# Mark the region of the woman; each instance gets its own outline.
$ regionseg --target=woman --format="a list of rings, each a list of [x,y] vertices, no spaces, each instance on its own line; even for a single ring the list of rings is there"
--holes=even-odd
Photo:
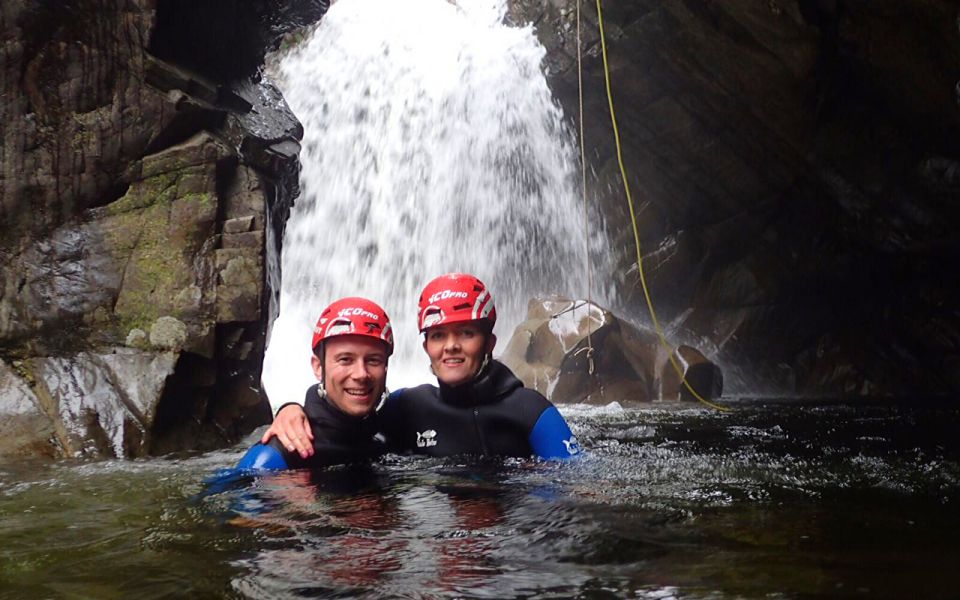
[[[494,303],[485,285],[474,276],[462,273],[450,273],[436,278],[427,284],[420,296],[418,318],[419,328],[424,337],[423,344],[439,386],[427,384],[393,392],[377,415],[379,428],[391,449],[435,456],[465,454],[552,458],[568,458],[580,453],[579,445],[558,410],[538,392],[527,388],[506,366],[491,357],[497,340],[492,330],[497,319]],[[274,424],[263,437],[265,441],[275,433],[289,450],[313,453],[300,424],[302,411],[296,404],[281,408]]]
[[[419,328],[424,337],[423,344],[439,386],[425,385],[394,392],[378,416],[381,431],[392,448],[436,456],[463,454],[553,458],[566,458],[579,453],[579,445],[558,410],[541,394],[528,388],[504,365],[491,356],[497,340],[493,330],[497,318],[494,302],[484,284],[471,274],[451,273],[433,279],[424,289],[419,300]]]

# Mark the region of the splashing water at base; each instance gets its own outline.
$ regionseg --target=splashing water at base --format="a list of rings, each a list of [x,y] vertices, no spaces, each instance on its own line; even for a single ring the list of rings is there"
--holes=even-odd
[[[574,142],[564,126],[562,112],[553,100],[539,65],[545,53],[531,29],[503,25],[503,1],[456,6],[444,0],[341,0],[331,8],[307,45],[283,61],[284,95],[304,125],[302,191],[287,225],[283,248],[280,314],[273,326],[262,379],[274,406],[297,399],[314,379],[307,363],[312,326],[324,305],[341,296],[363,295],[383,305],[393,321],[398,350],[391,362],[389,386],[394,387],[429,381],[428,362],[419,347],[415,316],[419,291],[429,279],[449,271],[473,272],[489,286],[497,303],[501,349],[525,314],[528,299],[543,292],[585,297],[583,215]],[[604,240],[597,234],[590,255],[602,256]]]

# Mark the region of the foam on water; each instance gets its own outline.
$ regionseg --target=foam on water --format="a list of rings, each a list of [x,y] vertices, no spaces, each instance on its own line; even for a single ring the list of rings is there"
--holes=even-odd
[[[341,0],[332,6],[308,44],[282,62],[284,96],[304,124],[302,190],[287,225],[283,247],[280,313],[272,328],[262,379],[273,404],[300,399],[306,386],[315,381],[307,362],[312,326],[324,305],[341,296],[362,295],[381,303],[393,320],[398,350],[391,363],[388,384],[393,387],[431,380],[417,334],[415,316],[419,291],[429,279],[449,271],[473,272],[491,287],[500,317],[497,329],[504,347],[516,324],[524,318],[529,297],[543,293],[585,297],[583,216],[574,139],[566,129],[561,111],[552,98],[540,66],[545,52],[530,28],[503,25],[504,1],[450,3],[443,0]],[[606,254],[598,217],[592,216],[593,261]]]

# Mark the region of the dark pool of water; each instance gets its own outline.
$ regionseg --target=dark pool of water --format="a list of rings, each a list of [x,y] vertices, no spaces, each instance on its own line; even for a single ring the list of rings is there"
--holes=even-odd
[[[960,598],[960,411],[944,407],[858,406],[750,401],[725,414],[683,406],[634,409],[565,407],[564,412],[589,454],[584,460],[563,464],[522,461],[490,462],[389,457],[369,468],[287,473],[211,488],[204,480],[237,460],[243,448],[181,460],[33,463],[0,465],[0,598],[274,598],[357,597],[576,598]]]

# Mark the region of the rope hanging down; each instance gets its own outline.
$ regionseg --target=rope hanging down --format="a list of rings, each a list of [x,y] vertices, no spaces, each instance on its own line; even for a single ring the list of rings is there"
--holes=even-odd
[[[639,278],[648,310],[658,338],[663,348],[667,351],[668,359],[680,378],[683,386],[700,402],[707,406],[720,411],[729,411],[730,409],[710,402],[703,398],[688,382],[682,369],[674,357],[674,353],[666,339],[656,315],[646,281],[639,238],[636,216],[622,155],[621,144],[612,95],[611,84],[603,23],[601,0],[596,0],[596,4],[607,97],[613,131],[618,162],[630,213],[635,243]],[[582,72],[580,78],[581,118],[581,154],[582,152],[582,130],[583,126],[582,109]],[[579,8],[580,0],[577,1],[578,39],[578,70],[580,66],[579,59],[579,27],[580,13]]]
[[[579,135],[581,174],[581,189],[583,204],[583,216],[585,249],[585,268],[587,279],[587,347],[577,352],[586,351],[588,362],[588,372],[590,376],[594,376],[595,370],[591,333],[592,327],[590,316],[593,307],[592,298],[592,273],[590,260],[589,229],[589,222],[586,183],[586,168],[584,134],[582,67],[581,62],[582,52],[581,33],[580,0],[577,0],[576,7],[577,62],[579,102]]]

